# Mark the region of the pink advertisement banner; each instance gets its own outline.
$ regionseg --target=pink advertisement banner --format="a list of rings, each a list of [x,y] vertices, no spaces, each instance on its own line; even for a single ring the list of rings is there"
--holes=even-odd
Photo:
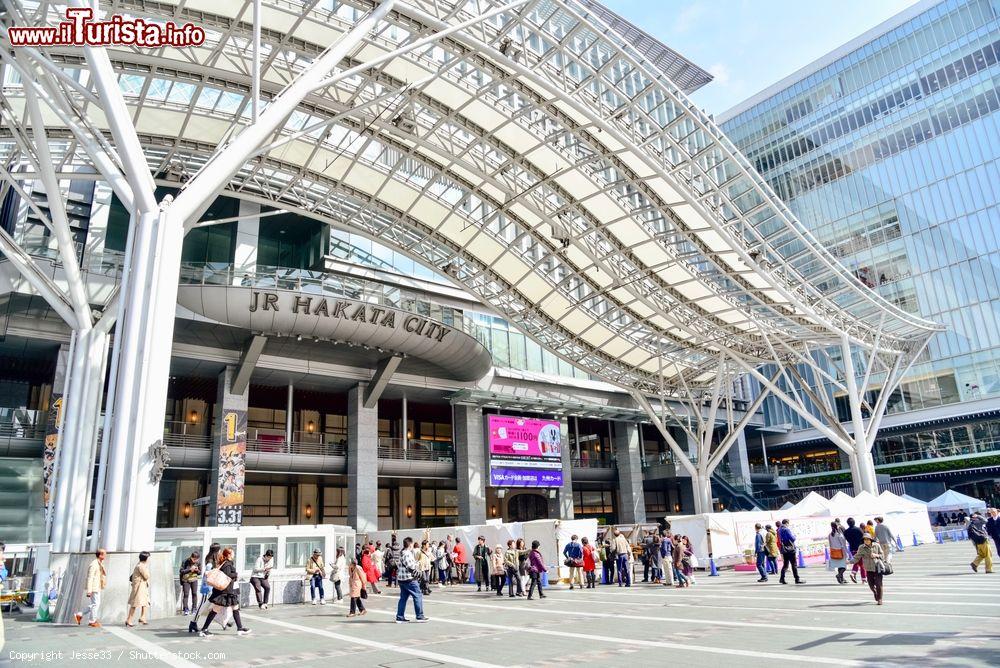
[[[495,415],[488,415],[488,421],[490,454],[508,457],[527,458],[560,458],[562,446],[560,421]]]

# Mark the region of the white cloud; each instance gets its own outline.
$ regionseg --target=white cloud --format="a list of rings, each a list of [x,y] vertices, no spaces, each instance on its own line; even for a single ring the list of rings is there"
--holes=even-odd
[[[728,67],[722,63],[717,63],[708,67],[708,71],[714,78],[713,85],[718,85],[725,86],[729,84],[731,79]]]
[[[706,5],[699,3],[693,3],[684,7],[677,15],[674,21],[674,30],[678,33],[688,32],[697,25],[705,14]]]

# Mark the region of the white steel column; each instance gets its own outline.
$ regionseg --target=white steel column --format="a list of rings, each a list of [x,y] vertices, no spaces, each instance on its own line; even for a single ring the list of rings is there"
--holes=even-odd
[[[170,199],[166,198],[159,211],[141,216],[135,229],[129,231],[133,238],[130,276],[124,285],[119,335],[121,348],[116,379],[114,415],[111,426],[105,511],[102,521],[101,547],[130,552],[152,547],[155,525],[147,519],[155,515],[159,485],[151,477],[154,463],[149,451],[151,446],[162,439],[177,293],[181,249],[183,241],[183,223],[170,214]]]
[[[227,147],[219,151],[179,195],[176,201],[167,197],[157,211],[152,201],[151,176],[107,56],[101,49],[85,49],[127,176],[135,192],[138,222],[130,232],[130,271],[122,281],[120,333],[116,337],[117,362],[114,415],[110,437],[105,506],[99,544],[111,550],[132,551],[152,548],[155,526],[147,519],[154,516],[159,488],[150,475],[154,466],[149,447],[162,438],[181,252],[185,229],[191,227],[245,161],[276,129],[318,83],[346,56],[391,9],[395,0],[386,0],[331,47],[269,104],[256,123],[249,125]]]
[[[55,473],[50,540],[55,552],[83,551],[89,516],[90,489],[94,463],[108,342],[108,334],[92,328],[82,333],[74,332],[69,374],[63,401],[63,416]]]
[[[877,479],[875,474],[873,458],[867,446],[867,436],[861,404],[862,398],[857,381],[850,341],[844,336],[841,343],[841,354],[843,359],[845,379],[853,429],[854,451],[849,454],[855,495],[863,490],[878,495]],[[819,388],[820,392],[825,392],[824,388]]]

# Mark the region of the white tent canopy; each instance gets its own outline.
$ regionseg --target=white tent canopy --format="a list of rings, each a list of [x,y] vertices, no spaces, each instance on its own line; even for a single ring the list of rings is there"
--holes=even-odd
[[[799,502],[787,510],[791,514],[798,516],[807,516],[826,515],[830,513],[830,501],[814,491],[808,494]]]
[[[897,495],[887,490],[878,496],[882,502],[885,511],[889,513],[896,512],[909,512],[913,511],[926,512],[926,504],[911,497]]]
[[[977,510],[985,510],[987,506],[983,501],[961,493],[954,490],[949,490],[927,503],[927,511],[932,513],[963,510],[970,512]]]
[[[830,532],[830,522],[839,518],[844,525],[850,516],[859,523],[882,516],[890,530],[905,544],[934,542],[935,538],[925,507],[919,503],[913,503],[892,493],[879,496],[864,492],[855,497],[839,493],[829,500],[812,491],[794,506],[787,504],[777,511],[757,511],[675,516],[668,517],[673,531],[690,537],[696,555],[703,560],[711,550],[719,564],[725,560],[742,558],[745,551],[754,549],[755,524],[776,524],[779,520],[788,519],[805,555],[822,555]]]
[[[900,497],[907,500],[912,502],[920,504],[926,508],[927,506],[927,502],[912,496],[908,494],[904,494]]]

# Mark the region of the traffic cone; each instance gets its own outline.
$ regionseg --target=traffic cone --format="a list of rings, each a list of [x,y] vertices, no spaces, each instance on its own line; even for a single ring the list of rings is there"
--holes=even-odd
[[[473,564],[468,570],[469,575],[468,582],[470,584],[474,584],[476,583],[475,576],[475,567]]]
[[[913,545],[913,546],[917,546],[921,543],[918,542],[917,534],[916,536],[915,530],[912,535]]]
[[[718,570],[715,562],[713,557],[710,554],[709,561],[709,576],[714,577],[719,576]]]
[[[897,535],[897,546],[898,550],[902,551],[904,549],[903,546],[902,542],[901,537]]]
[[[546,588],[548,588],[549,581],[547,572],[543,572],[542,575],[542,586]]]
[[[803,555],[801,549],[797,549],[797,568],[805,568],[807,567],[805,563]]]

